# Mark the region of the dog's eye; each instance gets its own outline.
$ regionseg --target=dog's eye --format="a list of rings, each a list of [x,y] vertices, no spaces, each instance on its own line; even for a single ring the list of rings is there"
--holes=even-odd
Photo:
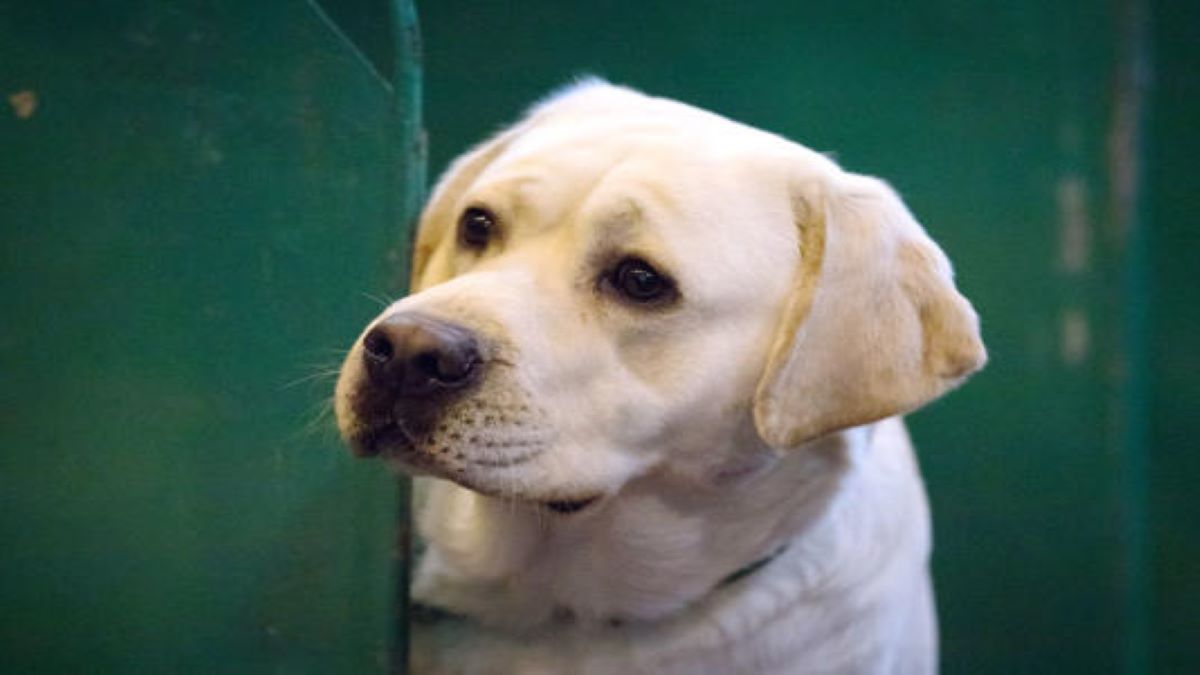
[[[459,220],[459,240],[465,247],[480,250],[486,248],[492,237],[496,226],[496,219],[492,211],[479,207],[472,207],[465,210]]]
[[[671,300],[676,293],[674,283],[643,260],[631,257],[620,261],[608,276],[606,283],[624,298],[635,303],[645,305],[662,303]]]

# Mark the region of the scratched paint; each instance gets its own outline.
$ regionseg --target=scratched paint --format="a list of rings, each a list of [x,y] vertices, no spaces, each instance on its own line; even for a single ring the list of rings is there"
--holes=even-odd
[[[1091,242],[1091,223],[1087,208],[1088,189],[1084,179],[1075,173],[1060,177],[1056,186],[1056,195],[1059,230],[1059,267],[1068,275],[1077,275],[1086,271],[1089,263]]]
[[[1063,363],[1072,367],[1081,365],[1085,362],[1091,349],[1091,334],[1090,323],[1086,314],[1078,308],[1066,308],[1060,314],[1060,355]]]
[[[22,90],[8,95],[8,101],[12,109],[15,116],[19,119],[26,120],[31,118],[35,114],[39,102],[36,92],[29,90]]]
[[[1058,216],[1058,268],[1070,278],[1079,278],[1087,272],[1090,260],[1092,233],[1092,225],[1088,210],[1088,187],[1084,178],[1076,173],[1069,173],[1059,178],[1056,184],[1055,193]],[[1059,355],[1063,363],[1070,367],[1077,367],[1085,363],[1091,348],[1091,333],[1088,315],[1079,306],[1067,306],[1060,311],[1058,331],[1059,343]]]

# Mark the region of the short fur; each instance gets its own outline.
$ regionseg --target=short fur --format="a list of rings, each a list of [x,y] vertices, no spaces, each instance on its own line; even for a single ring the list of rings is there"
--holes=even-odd
[[[975,312],[955,288],[949,263],[888,185],[844,171],[823,154],[695,108],[591,79],[535,106],[523,120],[455,161],[436,188],[421,221],[414,257],[412,294],[382,313],[419,312],[469,328],[484,339],[488,370],[480,386],[444,407],[437,430],[385,455],[403,469],[421,468],[419,530],[427,545],[412,588],[417,600],[458,618],[418,624],[414,638],[418,673],[928,673],[936,670],[936,625],[928,568],[930,530],[925,495],[906,431],[899,418],[957,385],[986,362]],[[613,262],[633,254],[674,278],[680,298],[667,308],[638,307],[617,297],[602,283]],[[363,426],[352,402],[365,377],[357,344],[343,366],[336,399],[340,429],[352,444]],[[485,207],[497,215],[499,234],[483,253],[463,247],[456,233],[459,216],[468,207]],[[547,503],[597,499],[578,513],[556,513]],[[736,572],[765,559],[762,567],[728,582]]]

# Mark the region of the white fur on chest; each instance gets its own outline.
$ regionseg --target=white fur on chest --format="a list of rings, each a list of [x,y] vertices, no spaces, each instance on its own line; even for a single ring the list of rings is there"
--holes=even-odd
[[[496,673],[794,673],[933,672],[936,667],[936,632],[928,574],[929,526],[924,494],[901,422],[892,420],[836,435],[717,495],[681,495],[659,482],[635,485],[595,512],[562,518],[495,501],[446,483],[428,485],[420,526],[430,545],[413,586],[417,599],[466,617],[414,628],[417,672]],[[730,573],[786,544],[784,552],[759,571],[728,585],[720,584]]]

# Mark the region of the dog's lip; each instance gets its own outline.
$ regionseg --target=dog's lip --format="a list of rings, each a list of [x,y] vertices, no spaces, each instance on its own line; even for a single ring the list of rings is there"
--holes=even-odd
[[[386,447],[411,443],[411,437],[405,430],[395,423],[391,423],[370,428],[353,435],[348,440],[348,444],[355,455],[361,457],[375,457],[381,454]]]
[[[569,515],[577,513],[593,505],[601,499],[601,495],[592,495],[581,498],[570,498],[541,501],[540,504],[549,510],[562,515]]]
[[[356,456],[365,458],[381,456],[385,451],[398,447],[412,447],[412,436],[400,425],[393,422],[369,428],[355,434],[348,439],[348,445]],[[552,499],[536,498],[524,498],[556,514],[563,515],[572,515],[587,509],[602,500],[603,494],[591,494],[579,497],[557,497]],[[509,498],[521,499],[520,495],[508,495]],[[500,468],[511,464],[497,463]],[[465,485],[468,489],[479,490]]]

